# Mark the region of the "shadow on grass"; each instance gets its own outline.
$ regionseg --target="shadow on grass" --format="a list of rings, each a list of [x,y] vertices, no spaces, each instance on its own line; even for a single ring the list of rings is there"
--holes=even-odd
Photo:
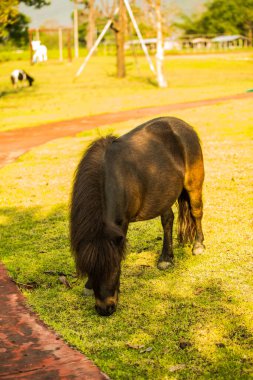
[[[176,265],[168,271],[159,271],[154,264],[157,258],[155,252],[160,251],[162,243],[159,221],[135,224],[131,229],[129,235],[131,251],[122,268],[121,296],[117,312],[109,318],[99,317],[94,310],[94,299],[82,296],[83,281],[76,279],[74,264],[69,247],[68,224],[68,210],[66,205],[62,205],[46,215],[42,214],[40,209],[35,207],[28,209],[0,208],[1,257],[15,281],[21,284],[36,284],[29,289],[25,287],[29,301],[45,322],[57,330],[69,343],[82,351],[92,359],[110,376],[116,379],[249,379],[252,366],[252,334],[246,322],[238,300],[226,291],[222,279],[218,277],[206,278],[201,273],[192,280],[191,276],[186,280],[193,263],[188,249],[175,248]],[[48,274],[49,270],[53,273],[65,273],[71,288],[59,282],[59,277]],[[187,289],[183,295],[180,287],[187,285]],[[149,261],[145,264],[146,255]]]
[[[0,98],[1,98],[11,95],[16,94],[22,91],[22,88],[14,89],[13,87],[12,89],[8,89],[0,92]]]
[[[4,91],[0,91],[0,99],[6,97],[6,96],[15,95],[20,95],[24,94],[28,91],[29,92],[34,92],[36,87],[36,85],[35,83],[32,87],[27,85],[28,84],[23,84],[25,85],[15,88],[11,87],[3,90]]]
[[[157,81],[153,78],[148,78],[147,81],[147,83],[154,87],[158,88],[158,86]]]
[[[0,91],[0,98],[6,97],[11,95],[15,95],[24,93],[28,90],[30,93],[32,89],[33,91],[35,86],[32,87],[32,88],[26,85],[25,86],[16,88],[9,88],[2,91]]]
[[[67,217],[67,209],[65,205],[56,209],[51,213],[44,217],[40,217],[40,208],[35,207],[23,210],[18,210],[14,208],[0,208],[0,220],[4,221],[0,227],[1,240],[3,243],[0,248],[0,257],[7,265],[9,271],[17,282],[35,282],[39,284],[46,280],[44,273],[45,270],[59,271],[73,274],[74,268],[69,250],[68,226]]]

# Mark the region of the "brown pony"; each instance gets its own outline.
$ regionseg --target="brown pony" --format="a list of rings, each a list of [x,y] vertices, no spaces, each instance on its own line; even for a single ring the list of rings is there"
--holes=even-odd
[[[144,123],[121,137],[107,136],[92,143],[84,155],[77,170],[72,196],[70,229],[72,250],[75,256],[76,268],[80,276],[88,275],[88,280],[84,288],[94,290],[96,302],[95,308],[100,315],[111,315],[116,309],[120,283],[121,262],[124,257],[127,230],[130,222],[147,220],[160,216],[164,232],[163,248],[158,261],[158,268],[162,270],[167,268],[173,263],[172,230],[174,217],[171,205],[178,201],[179,208],[178,220],[179,224],[178,235],[180,243],[193,242],[193,254],[198,254],[204,252],[203,237],[201,224],[202,214],[202,188],[204,177],[203,157],[199,139],[193,128],[183,121],[172,117],[160,117]]]

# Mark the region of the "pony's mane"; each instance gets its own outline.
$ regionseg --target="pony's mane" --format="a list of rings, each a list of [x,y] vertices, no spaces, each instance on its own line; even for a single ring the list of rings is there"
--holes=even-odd
[[[82,276],[86,274],[92,275],[93,279],[103,277],[110,273],[113,268],[119,268],[122,257],[123,256],[125,239],[121,229],[117,225],[109,224],[105,221],[104,187],[104,155],[107,148],[117,138],[111,135],[99,139],[91,144],[85,153],[77,169],[73,190],[72,199],[70,221],[70,228],[71,246],[75,259],[78,274]]]

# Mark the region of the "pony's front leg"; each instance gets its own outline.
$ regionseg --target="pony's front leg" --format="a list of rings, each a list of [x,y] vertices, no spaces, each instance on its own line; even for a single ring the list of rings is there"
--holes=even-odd
[[[172,232],[173,228],[174,214],[171,208],[167,212],[162,215],[161,216],[161,220],[164,232],[164,235],[162,252],[159,258],[158,263],[158,269],[163,270],[167,269],[167,268],[173,264],[174,257],[173,253]]]
[[[83,293],[85,296],[89,296],[94,294],[92,283],[90,278],[88,278],[87,282],[85,284]]]

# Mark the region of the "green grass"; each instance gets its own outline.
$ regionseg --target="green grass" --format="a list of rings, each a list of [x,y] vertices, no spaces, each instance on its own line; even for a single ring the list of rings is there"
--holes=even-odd
[[[252,87],[253,51],[248,51],[243,53],[185,56],[168,56],[165,60],[165,73],[168,80],[168,89],[160,89],[156,86],[155,79],[144,57],[139,57],[137,66],[132,56],[126,57],[127,78],[117,79],[115,75],[115,57],[93,56],[86,68],[77,81],[73,82],[74,76],[83,61],[81,58],[70,63],[66,61],[61,63],[55,60],[31,66],[28,61],[12,61],[0,63],[1,67],[0,76],[0,131],[24,127],[34,126],[53,121],[69,119],[90,115],[143,107],[210,98],[231,94],[243,93]],[[9,76],[14,68],[23,68],[35,78],[34,87],[16,90],[12,89]]]
[[[107,131],[122,133],[145,120],[132,121],[110,126],[72,138],[56,140],[31,151],[12,164],[0,170],[0,213],[1,239],[0,254],[11,275],[21,288],[29,303],[45,322],[56,330],[67,342],[83,352],[113,379],[183,379],[250,379],[253,375],[253,337],[252,214],[253,199],[252,192],[252,177],[253,113],[251,100],[240,100],[197,109],[184,110],[173,114],[195,126],[201,137],[205,159],[206,177],[204,188],[204,215],[203,226],[205,235],[206,253],[198,257],[192,257],[190,247],[180,248],[175,241],[175,267],[162,273],[155,267],[161,245],[162,231],[159,220],[131,224],[128,236],[128,254],[122,268],[120,302],[116,313],[108,318],[99,317],[94,311],[94,299],[82,296],[83,282],[75,277],[75,270],[69,247],[68,224],[68,213],[73,174],[84,149],[92,138]],[[58,272],[64,272],[72,288],[66,288],[59,280]],[[148,88],[149,84],[143,83],[147,93],[158,90]],[[181,64],[182,72],[187,69]],[[196,90],[196,97],[202,95]],[[246,74],[235,72],[237,76]]]

